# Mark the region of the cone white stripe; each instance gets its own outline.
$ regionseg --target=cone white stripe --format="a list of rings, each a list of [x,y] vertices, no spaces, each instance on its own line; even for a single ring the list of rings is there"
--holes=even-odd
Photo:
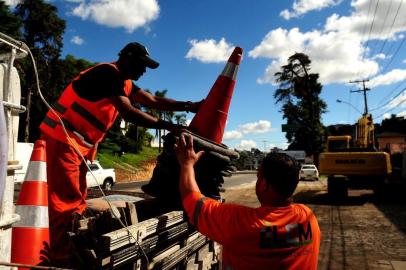
[[[12,227],[27,228],[49,228],[48,207],[46,206],[39,206],[21,205],[17,205],[16,208],[16,213],[20,215],[21,219],[21,220],[12,225],[14,226]]]
[[[228,62],[225,67],[221,75],[224,76],[225,76],[235,81],[236,80],[237,72],[238,74],[239,65],[236,64],[231,62]]]
[[[25,181],[38,181],[47,182],[46,162],[40,161],[30,161],[28,166],[27,171],[25,178]]]

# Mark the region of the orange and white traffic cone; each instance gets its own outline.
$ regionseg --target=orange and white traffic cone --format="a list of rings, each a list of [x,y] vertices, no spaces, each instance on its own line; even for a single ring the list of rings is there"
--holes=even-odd
[[[14,224],[12,230],[12,241],[11,262],[15,263],[31,265],[38,265],[47,260],[47,254],[49,251],[49,228],[48,205],[47,177],[46,166],[46,142],[38,139],[35,143],[26,174],[16,205],[16,213],[20,215],[20,221]]]
[[[224,69],[215,82],[206,98],[191,122],[188,129],[194,133],[217,143],[221,143],[223,136],[229,108],[235,84],[237,74],[243,51],[241,47],[236,47],[230,57]]]

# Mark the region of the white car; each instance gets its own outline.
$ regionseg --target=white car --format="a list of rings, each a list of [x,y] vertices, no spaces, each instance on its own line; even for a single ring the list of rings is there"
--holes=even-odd
[[[98,161],[93,161],[93,163],[88,162],[88,165],[91,171],[92,172],[88,171],[86,177],[87,183],[87,187],[98,187],[100,184],[102,188],[107,190],[111,190],[116,182],[116,178],[114,169],[103,169]]]
[[[308,179],[315,180],[315,181],[319,180],[319,174],[318,170],[316,166],[312,164],[303,164],[299,173],[299,179],[302,180]]]

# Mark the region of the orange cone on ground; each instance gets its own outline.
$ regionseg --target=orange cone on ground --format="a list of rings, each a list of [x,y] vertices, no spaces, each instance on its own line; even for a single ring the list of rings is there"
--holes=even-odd
[[[46,169],[46,142],[38,139],[35,143],[26,174],[25,179],[22,185],[18,200],[16,204],[16,213],[20,215],[20,219],[17,223],[13,224],[12,235],[12,243],[11,262],[16,263],[32,265],[37,265],[46,259],[46,253],[50,250],[47,250],[49,246],[49,229],[48,206],[47,176]]]
[[[229,108],[235,84],[236,77],[241,59],[243,50],[239,47],[236,47],[230,57],[224,69],[212,87],[208,95],[189,125],[189,130],[205,138],[213,141],[217,143],[221,143],[223,136]]]

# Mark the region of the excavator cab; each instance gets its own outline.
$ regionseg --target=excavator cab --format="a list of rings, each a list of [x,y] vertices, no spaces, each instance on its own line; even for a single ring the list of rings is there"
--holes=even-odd
[[[355,147],[364,148],[374,148],[375,142],[374,137],[374,126],[371,114],[365,114],[357,121],[356,128]]]
[[[329,136],[327,140],[327,146],[328,152],[338,152],[347,151],[350,147],[350,145],[352,137],[348,135],[343,135],[345,136]]]

